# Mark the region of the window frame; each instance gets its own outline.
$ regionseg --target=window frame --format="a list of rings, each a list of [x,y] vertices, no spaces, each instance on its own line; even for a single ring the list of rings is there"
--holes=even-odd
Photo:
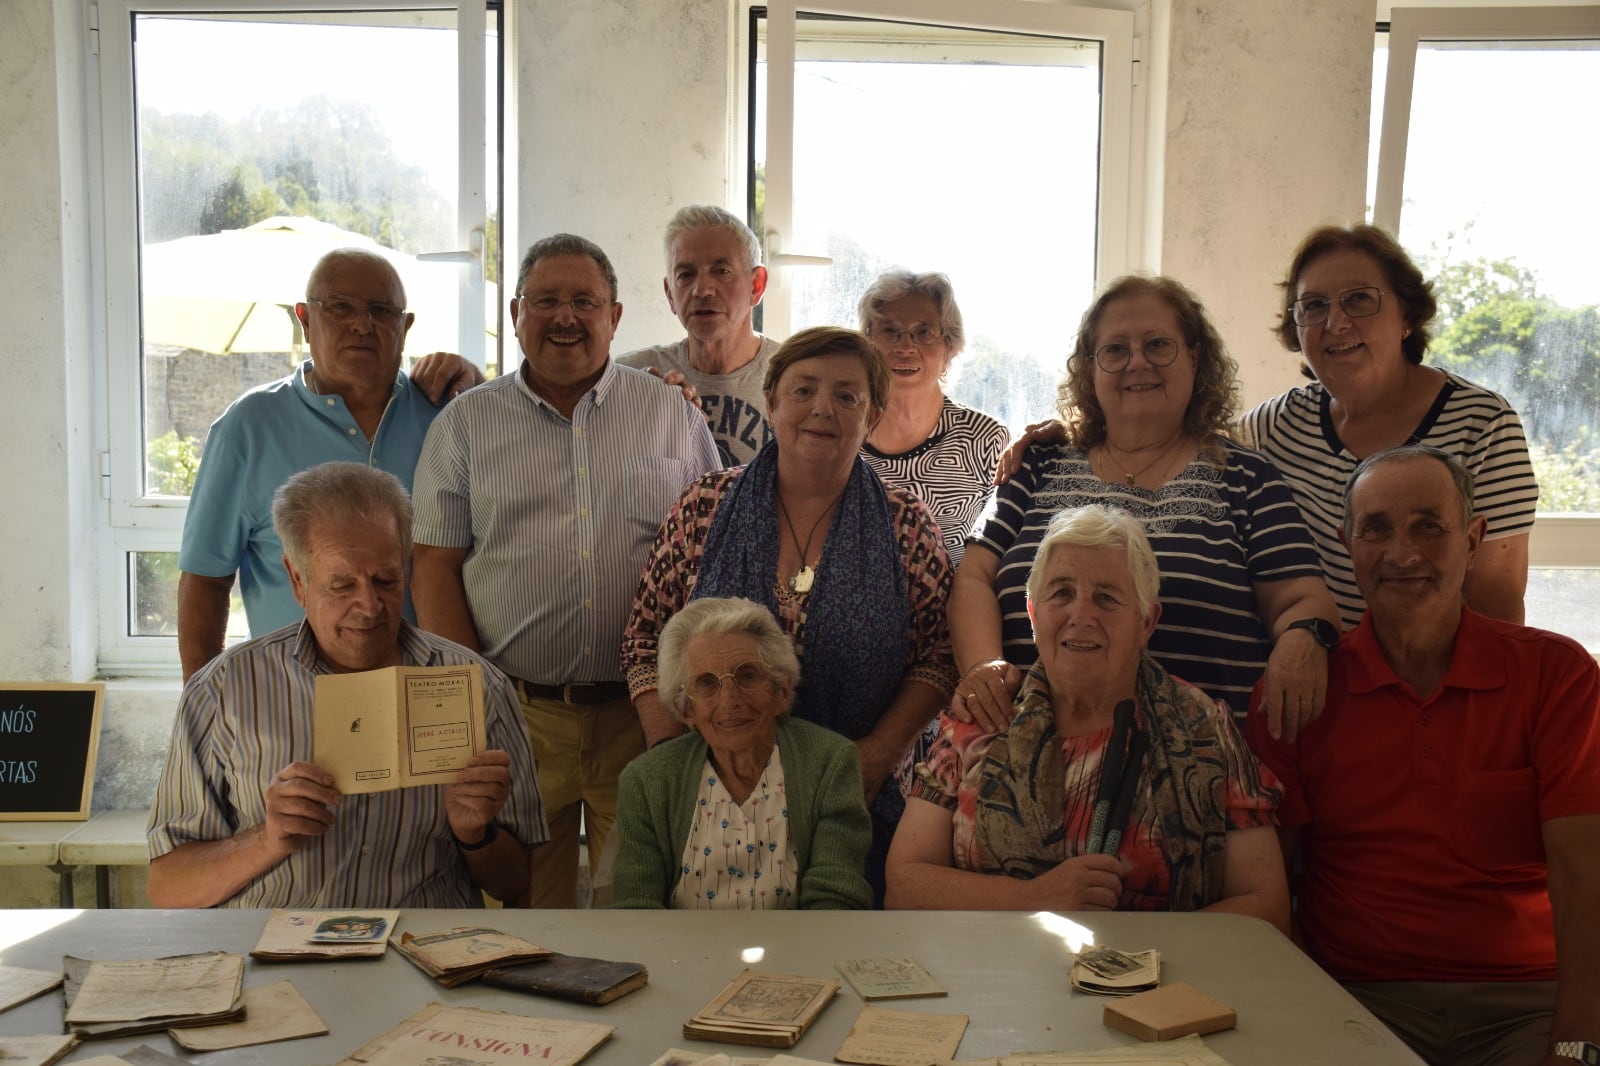
[[[95,528],[93,552],[97,566],[97,663],[100,676],[172,678],[179,674],[177,637],[131,634],[133,552],[178,552],[188,499],[145,494],[144,391],[140,296],[140,224],[133,43],[135,19],[143,15],[208,18],[260,16],[298,22],[345,22],[364,13],[454,15],[457,35],[458,139],[457,247],[474,251],[482,265],[487,180],[500,181],[500,173],[488,173],[485,98],[487,13],[498,1],[459,4],[454,0],[99,0],[90,6],[91,62],[89,66],[90,242],[97,292],[91,311],[97,354],[93,403],[105,416],[97,422],[94,444],[101,509]],[[476,282],[464,270],[459,306],[483,313],[482,270]],[[505,122],[503,77],[499,121]],[[464,259],[467,252],[448,252],[452,259]]]
[[[790,325],[790,288],[781,276],[788,266],[782,258],[792,252],[802,260],[809,249],[783,247],[784,235],[792,231],[793,155],[793,73],[800,13],[1095,41],[1101,45],[1101,99],[1095,275],[1095,288],[1139,265],[1143,218],[1144,96],[1135,13],[1131,10],[1039,3],[1034,0],[991,0],[980,8],[965,0],[768,0],[764,3],[746,3],[742,21],[748,35],[736,98],[747,113],[737,157],[743,163],[737,187],[746,187],[753,164],[752,70],[756,62],[756,9],[765,8],[767,61],[766,170],[765,233],[759,234],[774,276],[764,299],[764,333],[786,336]]]
[[[1600,39],[1600,5],[1532,8],[1396,7],[1391,11],[1387,38],[1388,60],[1384,94],[1379,155],[1372,217],[1373,223],[1399,236],[1417,48],[1422,41],[1476,42]],[[1529,541],[1529,568],[1600,568],[1600,515],[1579,515],[1538,513]]]

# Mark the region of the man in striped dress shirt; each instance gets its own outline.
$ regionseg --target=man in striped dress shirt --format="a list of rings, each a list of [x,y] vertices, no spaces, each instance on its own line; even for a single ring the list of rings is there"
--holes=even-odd
[[[621,313],[615,272],[601,248],[580,237],[561,234],[534,243],[522,260],[511,310],[524,361],[518,369],[464,395],[443,411],[428,433],[416,471],[415,604],[421,626],[481,652],[515,681],[538,767],[540,791],[550,812],[551,842],[534,855],[530,903],[546,907],[575,906],[580,815],[587,829],[591,871],[595,869],[615,817],[618,774],[644,747],[644,734],[622,678],[619,651],[631,603],[653,538],[674,501],[701,474],[721,467],[706,419],[674,386],[610,359],[610,344]]]
[[[477,655],[405,623],[402,614],[411,523],[410,500],[396,477],[357,462],[323,463],[291,478],[274,496],[273,518],[294,592],[307,618],[224,652],[196,673],[185,688],[149,826],[151,901],[161,907],[481,907],[481,890],[503,900],[517,897],[527,886],[529,847],[545,840],[545,830],[530,752],[507,678]],[[328,773],[312,761],[314,683],[318,674],[369,670],[399,665],[481,665],[483,672],[488,749],[472,755],[456,784],[402,788],[363,795],[341,796]]]

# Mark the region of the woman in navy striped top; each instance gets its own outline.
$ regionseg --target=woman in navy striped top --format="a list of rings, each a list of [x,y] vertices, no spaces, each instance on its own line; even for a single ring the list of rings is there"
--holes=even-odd
[[[1523,622],[1529,539],[1539,492],[1520,418],[1502,397],[1442,369],[1422,365],[1437,307],[1431,285],[1393,237],[1374,226],[1315,229],[1298,247],[1284,281],[1279,337],[1288,350],[1303,353],[1315,380],[1256,407],[1241,420],[1242,439],[1269,455],[1288,482],[1316,542],[1328,582],[1347,628],[1357,624],[1366,606],[1354,582],[1349,556],[1338,536],[1346,484],[1361,458],[1403,444],[1430,444],[1456,457],[1475,475],[1475,510],[1487,519],[1487,532],[1465,582],[1467,604],[1482,613],[1518,623]]]
[[[949,615],[958,668],[964,671],[952,710],[1000,725],[1006,721],[1023,672],[1036,658],[1023,583],[1049,518],[1064,509],[1097,502],[1124,509],[1141,522],[1160,562],[1162,614],[1148,650],[1171,674],[1197,686],[1242,716],[1255,682],[1265,674],[1264,704],[1272,721],[1282,717],[1287,734],[1320,712],[1326,681],[1326,657],[1336,616],[1316,552],[1287,485],[1267,459],[1224,438],[1236,404],[1235,366],[1192,292],[1172,279],[1129,276],[1114,282],[1085,313],[1059,398],[1067,436],[1065,443],[1036,443],[1026,451],[1021,470],[999,491],[995,516],[970,543],[952,592]]]

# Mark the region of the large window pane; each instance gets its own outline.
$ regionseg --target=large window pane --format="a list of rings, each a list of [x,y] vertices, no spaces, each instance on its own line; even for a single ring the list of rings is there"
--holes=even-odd
[[[793,267],[783,276],[793,293],[791,325],[856,324],[856,302],[873,277],[888,268],[946,272],[952,279],[966,324],[967,349],[952,367],[949,394],[1019,429],[1051,412],[1076,322],[1093,293],[1098,199],[1101,46],[1099,42],[862,20],[802,20],[795,49],[793,225],[784,250],[832,257],[832,267]],[[757,66],[755,158],[758,190],[765,143],[764,62]]]
[[[1424,42],[1417,49],[1404,182],[1403,239],[1436,283],[1442,311],[1435,327],[1432,360],[1506,395],[1525,421],[1541,486],[1541,512],[1600,514],[1600,274],[1593,265],[1593,250],[1600,241],[1600,210],[1593,193],[1600,168],[1600,141],[1574,125],[1575,108],[1600,97],[1600,53],[1595,42]]]
[[[143,351],[142,404],[146,495],[186,497],[209,424],[243,390],[285,375],[304,355],[304,341],[291,312],[313,262],[330,248],[359,243],[383,250],[399,265],[412,309],[421,308],[407,351],[460,350],[457,314],[460,266],[412,260],[413,254],[455,248],[457,239],[457,62],[454,12],[341,14],[326,21],[299,21],[313,16],[188,17],[134,16],[134,82],[137,104]]]

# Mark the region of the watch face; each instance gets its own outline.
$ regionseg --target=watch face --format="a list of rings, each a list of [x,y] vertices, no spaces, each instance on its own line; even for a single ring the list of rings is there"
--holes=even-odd
[[[1574,1059],[1592,1066],[1600,1066],[1600,1045],[1585,1041],[1565,1041],[1554,1043],[1551,1050],[1555,1055]]]
[[[1319,645],[1330,651],[1337,647],[1340,635],[1337,628],[1325,619],[1318,617],[1313,617],[1292,622],[1289,628],[1301,628],[1310,631]]]

